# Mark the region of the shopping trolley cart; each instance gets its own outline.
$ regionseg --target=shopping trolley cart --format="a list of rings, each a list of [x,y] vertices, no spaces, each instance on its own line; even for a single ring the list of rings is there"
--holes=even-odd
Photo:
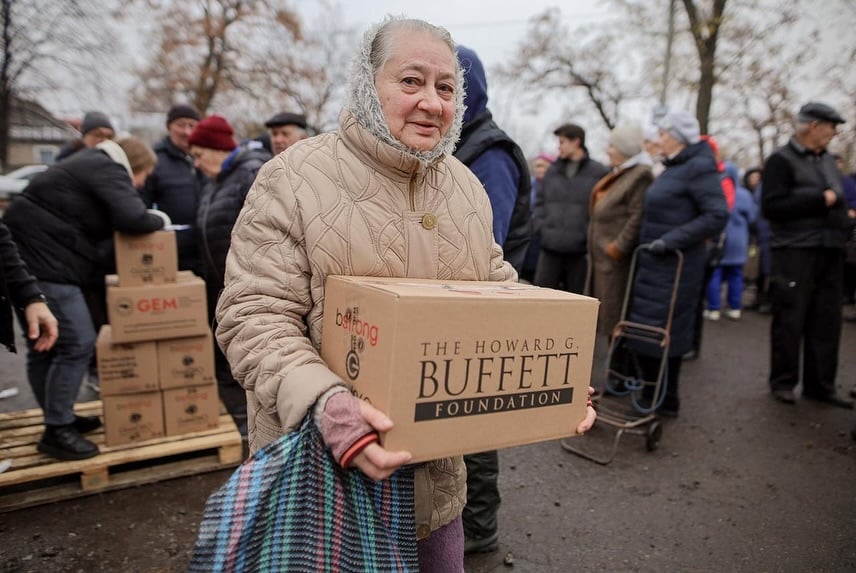
[[[647,451],[655,451],[662,436],[662,426],[656,413],[665,398],[668,381],[668,355],[671,327],[683,264],[683,255],[678,249],[664,255],[675,266],[670,300],[661,325],[652,325],[629,321],[628,316],[640,254],[656,256],[647,252],[649,244],[642,244],[634,250],[628,282],[625,291],[620,319],[612,331],[606,362],[606,378],[604,391],[593,397],[598,414],[597,425],[616,429],[610,451],[604,456],[600,456],[581,447],[581,438],[565,439],[560,442],[563,449],[600,464],[607,465],[615,458],[621,438],[625,433],[644,437]],[[659,369],[655,379],[646,379],[638,361],[636,350],[646,346],[646,354],[656,354],[659,358]]]

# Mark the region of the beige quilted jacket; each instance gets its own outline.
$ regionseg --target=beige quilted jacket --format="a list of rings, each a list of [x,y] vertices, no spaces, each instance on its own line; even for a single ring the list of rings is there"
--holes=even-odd
[[[225,351],[237,379],[248,392],[250,450],[256,450],[298,426],[321,394],[344,381],[331,372],[319,357],[325,278],[329,275],[430,278],[464,280],[516,280],[513,268],[503,261],[500,247],[493,242],[490,202],[481,184],[463,164],[448,155],[430,166],[378,140],[344,111],[340,118],[339,131],[304,140],[268,162],[259,173],[234,228],[226,269],[226,285],[218,304],[218,341]],[[461,457],[422,464],[416,472],[416,520],[419,539],[459,516],[465,502],[465,468]]]

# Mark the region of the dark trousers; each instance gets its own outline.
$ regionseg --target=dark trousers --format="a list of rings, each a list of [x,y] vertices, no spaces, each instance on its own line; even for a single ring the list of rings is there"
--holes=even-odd
[[[216,304],[220,289],[210,283],[206,283],[208,301],[209,321],[212,331],[215,335],[214,347],[215,361],[215,375],[217,380],[219,397],[228,412],[233,419],[242,436],[246,436],[248,432],[247,403],[246,392],[235,379],[232,374],[227,358],[221,350],[216,340],[216,333],[217,323],[215,317]]]
[[[534,277],[534,285],[556,289],[561,288],[568,292],[582,294],[584,289],[587,270],[586,254],[582,253],[558,253],[541,249]]]
[[[497,450],[468,455],[464,456],[467,472],[467,503],[462,513],[465,537],[472,539],[479,539],[489,537],[497,533],[498,527],[497,515],[501,500],[498,488],[498,479],[499,467],[498,452]]]
[[[770,333],[771,351],[770,390],[792,389],[800,382],[800,351],[803,351],[802,383],[804,395],[825,396],[834,394],[842,323],[841,309],[843,274],[843,249],[807,248],[773,248],[771,284],[772,320]]]

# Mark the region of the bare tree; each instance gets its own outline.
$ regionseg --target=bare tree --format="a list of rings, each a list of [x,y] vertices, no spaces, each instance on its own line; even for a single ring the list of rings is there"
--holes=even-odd
[[[516,57],[497,70],[499,77],[508,80],[513,79],[529,86],[530,97],[542,97],[544,92],[567,96],[569,92],[582,92],[608,129],[612,129],[619,119],[621,105],[628,97],[627,92],[633,90],[633,82],[617,75],[621,58],[615,48],[621,41],[621,35],[612,33],[588,34],[578,30],[572,32],[562,21],[561,12],[553,7],[532,19],[525,41],[519,48]]]
[[[285,109],[298,110],[306,115],[310,124],[319,132],[336,126],[339,108],[344,104],[350,60],[357,41],[356,30],[343,26],[336,15],[341,11],[335,3],[322,0],[317,4],[318,12],[315,20],[303,23],[301,36],[292,43],[278,42],[268,42],[251,75],[252,79],[247,90],[254,100],[256,109],[274,112]]]
[[[299,19],[281,0],[201,0],[189,1],[167,0],[149,0],[148,5],[154,16],[155,25],[159,28],[159,41],[156,52],[150,61],[139,73],[139,83],[132,96],[133,106],[140,111],[161,111],[177,100],[183,99],[191,102],[204,114],[220,99],[228,99],[236,94],[251,90],[254,73],[259,67],[260,47],[267,42],[291,43],[301,37]]]
[[[2,39],[0,46],[0,136],[0,163],[6,164],[10,140],[10,115],[12,98],[36,94],[44,90],[57,90],[70,84],[60,85],[59,78],[69,80],[69,75],[90,69],[89,78],[98,78],[92,71],[102,68],[94,62],[101,61],[114,45],[112,32],[104,23],[104,3],[82,0],[0,0],[0,32]]]

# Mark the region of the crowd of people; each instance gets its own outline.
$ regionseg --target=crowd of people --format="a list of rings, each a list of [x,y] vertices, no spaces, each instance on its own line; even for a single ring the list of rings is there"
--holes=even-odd
[[[111,233],[146,233],[176,223],[180,269],[196,272],[206,280],[211,324],[217,340],[216,375],[221,398],[253,452],[296,428],[307,415],[314,416],[327,447],[341,464],[380,481],[410,461],[409,453],[385,451],[376,438],[395,422],[354,396],[319,357],[325,277],[332,274],[528,282],[599,298],[601,304],[597,327],[601,343],[610,341],[620,320],[669,329],[667,357],[660,347],[642,341],[627,348],[640,379],[664,381],[664,395],[654,404],[653,385],[644,386],[643,396],[661,416],[679,416],[681,361],[698,355],[702,320],[741,319],[745,267],[751,251],[758,253],[754,309],[771,313],[769,392],[780,403],[794,404],[794,388],[802,382],[802,397],[852,409],[853,403],[835,390],[843,305],[854,298],[856,182],[842,173],[827,148],[843,119],[832,107],[812,101],[798,111],[793,138],[759,166],[739,172],[688,112],[670,111],[652,124],[625,122],[610,131],[604,165],[591,157],[582,125],[567,122],[556,126],[557,156],[541,153],[529,165],[518,145],[494,120],[488,108],[487,74],[476,52],[455,44],[446,30],[418,20],[390,18],[367,30],[351,72],[349,96],[336,130],[313,137],[305,115],[282,111],[265,122],[268,133],[240,142],[226,117],[200,114],[191,104],[178,103],[166,112],[166,136],[152,148],[136,137],[117,137],[106,114],[86,113],[80,139],[63,150],[62,159],[36,178],[9,207],[0,226],[1,294],[13,304],[28,337],[27,374],[46,423],[38,450],[59,459],[84,459],[98,454],[98,447],[84,436],[101,425],[99,419],[75,416],[72,406],[93,355],[96,329],[105,322],[102,277],[112,269]],[[495,551],[498,542],[499,456],[493,451],[419,464],[415,508],[421,571],[461,571],[464,552]],[[11,313],[0,313],[2,342],[11,345]],[[591,405],[576,430],[583,434],[595,421]]]

